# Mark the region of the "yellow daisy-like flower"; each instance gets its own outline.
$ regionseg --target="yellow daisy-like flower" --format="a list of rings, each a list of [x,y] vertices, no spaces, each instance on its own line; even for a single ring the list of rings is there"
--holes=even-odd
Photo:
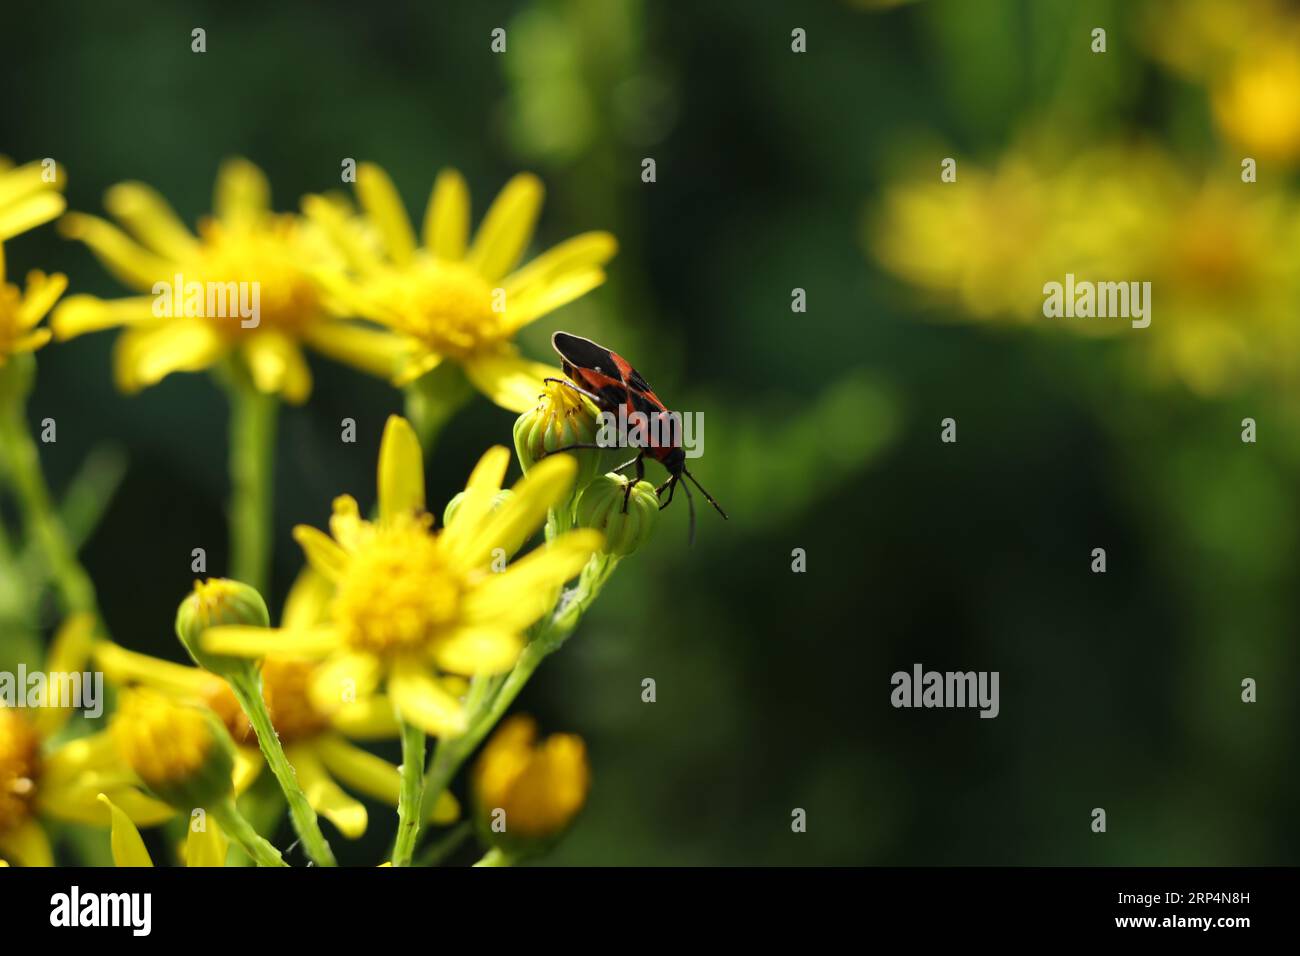
[[[515,715],[504,721],[486,745],[473,770],[472,786],[476,810],[481,820],[504,810],[504,839],[509,843],[540,840],[556,836],[565,830],[584,805],[590,785],[590,774],[585,745],[580,737],[570,734],[555,734],[539,742],[536,720],[524,715]]]
[[[65,181],[59,166],[38,162],[33,162],[15,168],[7,158],[0,156],[0,243],[58,217],[64,210],[66,202],[58,190],[62,189]]]
[[[274,654],[264,660],[261,673],[263,694],[273,723],[310,805],[351,840],[364,834],[368,821],[367,808],[347,793],[339,782],[358,793],[397,806],[400,774],[392,764],[350,743],[348,739],[367,740],[394,738],[399,733],[390,702],[378,693],[357,700],[352,687],[333,688],[340,691],[330,698],[320,694],[322,663]],[[123,686],[142,685],[186,701],[206,705],[222,720],[237,746],[242,762],[248,766],[246,786],[261,772],[263,761],[253,729],[226,681],[206,671],[134,652],[109,642],[99,642],[95,650],[96,660],[110,682]],[[309,568],[301,575],[290,592],[282,619],[284,629],[294,632],[315,626],[325,618],[330,592],[326,581]],[[430,822],[448,824],[460,815],[456,799],[446,793],[429,812]]]
[[[123,766],[109,730],[59,744],[51,743],[73,712],[67,708],[42,707],[30,716],[26,710],[0,706],[0,855],[23,866],[53,866],[52,850],[41,820],[53,820],[102,826],[110,824],[110,813],[97,797],[104,792],[135,822],[152,826],[172,817],[173,809],[141,793],[137,777]],[[85,614],[70,618],[56,636],[46,660],[46,671],[58,673],[81,673],[93,639],[93,619]]]
[[[300,346],[329,343],[335,353],[341,346],[330,337],[338,330],[319,277],[344,266],[332,243],[316,226],[296,215],[271,212],[269,186],[262,171],[244,159],[225,161],[217,177],[213,215],[200,221],[197,236],[189,230],[161,196],[145,184],[126,181],[109,189],[104,204],[131,235],[99,217],[70,212],[59,223],[64,235],[84,242],[112,274],[141,295],[108,301],[80,294],[62,302],[51,323],[60,340],[116,326],[127,327],[116,343],[115,369],[118,386],[130,393],[156,383],[172,372],[205,370],[234,353],[242,359],[257,390],[296,402],[304,401],[312,388],[311,374]],[[350,347],[355,338],[340,330]]]
[[[326,622],[309,627],[275,629],[224,626],[208,629],[200,640],[206,652],[257,658],[272,654],[324,661],[313,682],[315,695],[336,700],[345,682],[360,693],[384,682],[399,718],[441,737],[464,732],[467,720],[457,692],[464,682],[450,682],[443,674],[471,676],[504,672],[513,665],[524,643],[523,632],[552,608],[563,583],[577,574],[603,541],[599,533],[587,530],[569,532],[497,572],[493,570],[495,549],[505,551],[541,527],[548,510],[568,494],[577,464],[567,455],[545,459],[516,484],[508,500],[493,507],[511,456],[504,447],[492,447],[478,463],[448,526],[436,532],[425,504],[422,453],[413,429],[403,418],[391,416],[384,431],[378,465],[378,518],[364,521],[353,497],[335,499],[330,535],[303,525],[294,531],[312,566],[335,586]]]
[[[424,219],[421,246],[392,181],[379,166],[364,163],[358,168],[356,187],[361,208],[379,233],[383,252],[376,253],[359,243],[342,208],[321,197],[307,197],[303,211],[333,235],[353,266],[354,275],[331,286],[347,314],[368,319],[394,331],[401,346],[390,372],[395,384],[407,384],[449,359],[459,364],[477,389],[503,408],[522,413],[534,405],[544,377],[558,374],[553,367],[521,358],[512,342],[519,329],[604,283],[603,265],[616,253],[617,242],[609,232],[588,232],[563,242],[521,267],[517,267],[530,241],[543,199],[543,185],[534,175],[522,174],[512,178],[493,203],[471,242],[469,236],[470,207],[467,186],[459,173],[447,169],[437,175]]]

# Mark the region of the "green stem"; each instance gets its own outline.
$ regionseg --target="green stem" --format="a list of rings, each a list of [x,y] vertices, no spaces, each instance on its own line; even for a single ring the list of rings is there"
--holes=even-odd
[[[462,821],[436,841],[428,846],[416,860],[414,865],[425,867],[433,867],[438,865],[459,848],[462,843],[471,835],[473,828],[469,822]]]
[[[439,741],[424,780],[424,799],[428,805],[440,798],[462,765],[497,723],[524,688],[544,659],[560,647],[576,627],[583,615],[611,577],[618,563],[615,557],[598,553],[585,567],[576,586],[564,593],[553,611],[536,626],[532,639],[526,644],[515,665],[494,693],[485,694],[469,714],[469,729],[461,736]]]
[[[426,736],[423,730],[402,720],[401,730],[402,760],[398,809],[398,828],[392,858],[392,867],[403,867],[410,866],[420,827],[423,798],[422,777],[425,755]]]
[[[27,427],[22,407],[17,404],[0,411],[0,447],[3,451],[9,475],[21,503],[25,525],[30,536],[40,547],[64,610],[69,613],[86,612],[99,616],[93,584],[78,560],[55,510],[40,464],[36,445]]]
[[[238,811],[233,800],[228,799],[212,808],[212,814],[222,828],[223,832],[233,840],[260,866],[284,867],[288,865],[275,847],[255,831],[245,818]]]
[[[246,375],[238,373],[229,385],[230,405],[230,474],[232,489],[230,508],[231,538],[231,577],[249,585],[263,593],[267,590],[272,537],[274,472],[274,449],[277,423],[278,399],[258,392]]]
[[[308,855],[317,865],[332,867],[337,865],[334,855],[319,826],[318,820],[297,780],[295,770],[287,759],[260,692],[259,681],[251,667],[248,673],[227,675],[227,681],[254,729],[262,752],[268,766],[279,783],[288,804],[292,824]]]
[[[477,867],[508,867],[514,865],[514,859],[499,848],[492,848],[477,862],[472,866]]]

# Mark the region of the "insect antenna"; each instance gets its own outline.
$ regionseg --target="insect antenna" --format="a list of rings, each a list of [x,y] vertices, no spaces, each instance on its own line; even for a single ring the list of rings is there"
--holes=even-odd
[[[688,504],[689,517],[688,532],[688,546],[693,547],[695,534],[695,526],[696,522],[695,513],[695,508],[692,495],[689,484],[682,482],[683,487],[686,492]]]
[[[714,507],[723,518],[729,520],[727,514],[719,504],[699,482],[694,477],[690,472],[683,467],[682,471],[696,486],[701,492],[709,503]]]

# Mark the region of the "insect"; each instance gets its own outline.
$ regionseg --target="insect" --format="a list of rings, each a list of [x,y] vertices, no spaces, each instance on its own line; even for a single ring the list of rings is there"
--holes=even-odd
[[[650,439],[635,457],[615,468],[616,473],[635,465],[637,482],[644,478],[644,460],[647,455],[659,461],[669,473],[669,477],[655,489],[657,498],[667,491],[667,499],[660,504],[661,511],[671,503],[676,486],[681,483],[687,494],[690,518],[689,540],[694,542],[695,508],[689,485],[682,481],[683,476],[691,481],[725,520],[729,516],[686,467],[686,455],[681,443],[680,418],[673,427],[673,417],[645,379],[622,357],[590,340],[561,331],[553,334],[552,344],[562,360],[562,369],[568,379],[546,379],[573,389],[591,400],[600,411],[617,415],[622,407],[624,422],[632,412],[638,412],[666,427],[650,429]],[[600,448],[600,445],[578,444],[556,450],[563,451],[578,448]],[[626,512],[633,483],[628,483],[622,511]],[[661,440],[665,432],[669,437],[666,443]]]

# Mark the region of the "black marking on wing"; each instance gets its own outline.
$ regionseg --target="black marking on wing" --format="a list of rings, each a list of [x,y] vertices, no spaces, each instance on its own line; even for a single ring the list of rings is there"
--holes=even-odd
[[[560,356],[575,366],[595,370],[612,377],[616,374],[616,364],[610,351],[587,339],[564,332],[555,332],[552,338],[552,345]]]

